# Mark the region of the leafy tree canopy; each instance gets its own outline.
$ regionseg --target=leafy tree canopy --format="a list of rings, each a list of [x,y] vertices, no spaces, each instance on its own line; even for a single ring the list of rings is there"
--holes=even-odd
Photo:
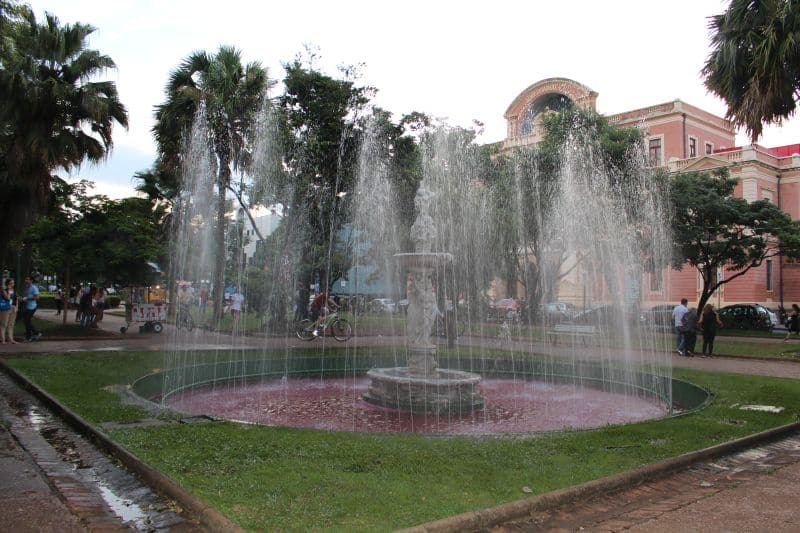
[[[703,280],[703,288],[697,308],[702,308],[713,293],[722,285],[742,276],[754,267],[758,267],[767,259],[782,254],[788,257],[800,258],[800,223],[791,220],[790,216],[766,199],[752,202],[734,196],[734,190],[737,180],[729,177],[727,168],[713,174],[703,173],[688,173],[675,176],[671,188],[671,198],[674,210],[673,217],[673,231],[675,246],[672,266],[679,270],[687,264],[697,268]],[[725,273],[720,278],[717,274],[722,269]]]
[[[80,23],[62,25],[54,15],[47,14],[43,23],[37,21],[29,8],[15,2],[3,1],[0,5],[0,183],[4,190],[0,198],[0,212],[4,213],[5,224],[0,225],[0,257],[4,256],[9,243],[47,207],[56,170],[69,171],[86,161],[98,162],[104,159],[112,146],[112,134],[115,123],[127,127],[128,122],[127,111],[119,100],[115,83],[108,81],[98,81],[100,75],[116,67],[112,59],[96,50],[86,48],[88,37],[95,31],[92,26]]]
[[[756,141],[763,131],[763,124],[779,124],[794,113],[800,88],[800,3],[795,0],[732,0],[724,13],[712,17],[709,26],[712,33],[712,50],[702,70],[707,88],[726,102],[728,118],[738,127],[744,127],[752,141]]]

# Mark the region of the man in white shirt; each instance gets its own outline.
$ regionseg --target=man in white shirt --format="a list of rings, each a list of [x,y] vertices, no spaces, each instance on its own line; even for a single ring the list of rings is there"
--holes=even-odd
[[[679,355],[685,355],[685,337],[682,328],[682,322],[684,315],[689,311],[687,306],[688,302],[687,298],[682,298],[680,304],[674,308],[672,314],[674,321],[676,336],[677,351]]]
[[[238,333],[238,329],[240,317],[245,299],[245,297],[241,294],[239,286],[237,286],[235,292],[231,298],[231,308],[230,308],[233,320],[232,327],[232,334],[235,335]]]

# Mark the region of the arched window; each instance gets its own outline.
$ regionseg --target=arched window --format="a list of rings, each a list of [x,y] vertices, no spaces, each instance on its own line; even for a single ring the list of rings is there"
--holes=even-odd
[[[573,106],[574,104],[570,98],[565,95],[557,93],[551,93],[542,96],[535,100],[525,109],[520,126],[520,135],[524,136],[533,133],[536,122],[536,118],[542,113],[546,111],[559,111]]]

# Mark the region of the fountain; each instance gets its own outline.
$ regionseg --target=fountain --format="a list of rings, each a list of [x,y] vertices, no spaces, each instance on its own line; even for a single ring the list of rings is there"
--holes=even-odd
[[[420,144],[423,177],[414,196],[415,216],[406,236],[390,161],[379,135],[366,131],[353,196],[353,267],[385,276],[386,296],[405,295],[409,301],[405,325],[400,317],[353,314],[357,334],[348,344],[326,343],[326,338],[310,345],[292,338],[249,337],[247,343],[263,342],[261,349],[251,350],[221,335],[214,353],[186,350],[180,345],[190,333],[177,331],[162,372],[143,378],[137,388],[144,396],[191,414],[205,414],[250,423],[345,431],[477,434],[525,433],[638,422],[670,413],[674,383],[671,378],[670,353],[657,349],[654,337],[637,330],[625,319],[625,304],[637,300],[635,288],[647,280],[642,268],[647,250],[668,254],[669,239],[662,231],[665,218],[645,163],[631,162],[638,170],[624,184],[624,195],[617,176],[609,175],[591,143],[573,138],[564,147],[564,165],[556,178],[537,169],[535,158],[511,158],[502,182],[488,171],[470,137],[448,127],[433,133]],[[597,342],[549,344],[540,334],[547,324],[531,320],[505,325],[514,339],[505,343],[497,337],[498,324],[487,321],[482,301],[502,273],[496,247],[499,234],[514,235],[519,243],[535,243],[541,253],[539,264],[528,259],[533,244],[512,248],[523,268],[518,278],[541,286],[541,293],[558,296],[561,283],[570,289],[574,300],[583,298],[585,308],[603,303],[614,310],[598,324]],[[176,239],[178,270],[195,277],[211,270],[205,239],[212,236],[196,233],[214,219],[210,200],[205,200],[213,184],[198,182],[187,192],[185,223]],[[467,334],[447,349],[438,349],[432,326],[449,299],[454,309],[463,291],[465,298],[458,310],[468,317]],[[296,280],[277,276],[269,293],[275,301],[284,302]],[[187,158],[187,176],[209,176],[204,153]],[[359,278],[349,278],[354,296],[363,294]],[[561,267],[551,266],[550,258],[568,257]],[[247,286],[247,271],[239,270],[236,280]],[[538,279],[524,269],[538,268]],[[539,218],[536,230],[528,223],[534,217]],[[282,271],[293,272],[294,264],[285,264]],[[649,248],[643,248],[640,241],[650,239]],[[281,159],[264,151],[267,160]]]
[[[367,374],[371,381],[369,391],[363,397],[368,403],[414,412],[437,414],[469,414],[484,407],[485,401],[475,388],[481,379],[480,375],[464,371],[438,368],[436,357],[437,346],[431,339],[431,332],[439,311],[431,275],[434,270],[451,262],[453,258],[450,253],[430,252],[435,235],[435,227],[429,211],[433,194],[428,185],[423,181],[416,194],[415,203],[418,215],[411,229],[411,236],[418,251],[414,253],[401,253],[394,256],[399,262],[402,271],[408,271],[406,287],[409,303],[407,315],[406,335],[407,367],[381,368],[370,369]]]

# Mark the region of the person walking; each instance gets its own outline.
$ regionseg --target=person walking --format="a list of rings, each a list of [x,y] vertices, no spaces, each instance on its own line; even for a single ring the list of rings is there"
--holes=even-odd
[[[245,298],[241,293],[238,285],[231,297],[231,307],[230,307],[232,318],[232,334],[237,335],[242,310]]]
[[[694,356],[696,347],[698,324],[698,316],[695,308],[690,308],[684,315],[682,319],[682,328],[684,336],[684,355],[688,357]]]
[[[56,309],[56,316],[61,315],[64,305],[64,295],[63,290],[59,288],[56,292],[54,298]]]
[[[2,344],[10,343],[17,344],[13,335],[13,330],[16,319],[17,309],[17,297],[14,288],[15,281],[11,278],[7,278],[0,291],[0,340]]]
[[[26,286],[23,290],[23,295],[21,299],[23,307],[23,320],[25,324],[26,331],[25,336],[26,341],[32,341],[41,338],[42,334],[34,326],[32,320],[35,313],[38,307],[38,301],[40,292],[37,284],[35,278],[31,276],[27,276],[24,281]]]
[[[93,305],[93,301],[95,294],[95,288],[91,286],[83,293],[79,301],[80,323],[81,327],[87,328],[91,326],[94,319]]]
[[[199,292],[199,302],[201,311],[205,311],[207,307],[208,302],[209,298],[209,290],[207,286],[203,284]]]
[[[800,307],[796,304],[792,304],[792,309],[786,321],[787,331],[786,337],[784,338],[784,342],[788,341],[792,333],[795,333],[796,337],[800,337]]]
[[[716,335],[717,329],[724,325],[715,311],[712,304],[706,304],[700,317],[698,325],[702,331],[703,340],[702,353],[701,357],[713,357],[713,352],[714,340]]]
[[[683,298],[678,306],[674,307],[672,314],[674,322],[674,327],[676,335],[676,347],[678,354],[682,356],[685,355],[685,338],[683,330],[684,327],[683,322],[683,317],[688,311],[687,305],[689,301],[685,298]]]
[[[98,287],[92,300],[92,311],[93,315],[92,328],[99,328],[99,324],[103,319],[105,307],[105,291],[103,287]]]

